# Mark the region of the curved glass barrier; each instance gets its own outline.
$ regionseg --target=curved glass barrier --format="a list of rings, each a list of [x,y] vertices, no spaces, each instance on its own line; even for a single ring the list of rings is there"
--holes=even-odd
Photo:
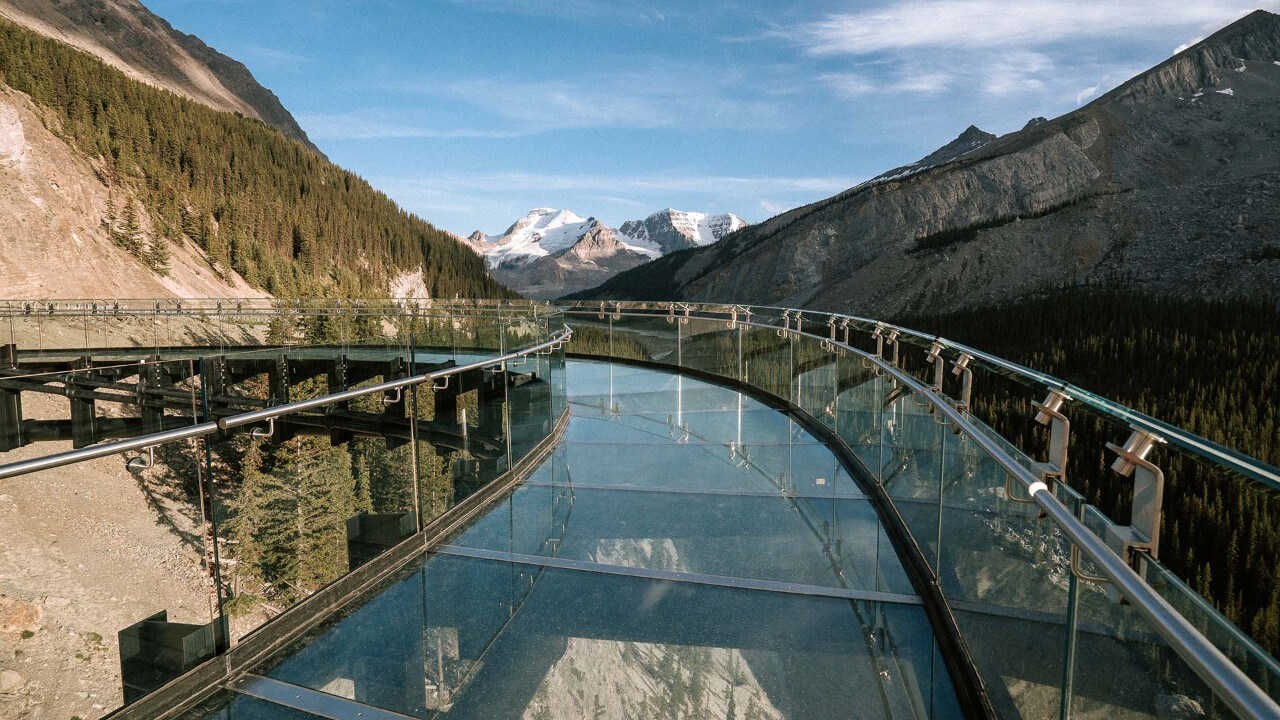
[[[1158,508],[1167,473],[1172,482],[1241,484],[1260,513],[1275,502],[1276,469],[1044,374],[944,339],[864,318],[789,309],[717,305],[609,302],[565,306],[573,325],[591,328],[590,348],[574,344],[573,351],[682,367],[746,384],[796,406],[841,438],[891,500],[942,591],[986,687],[992,707],[1000,717],[1163,717],[1178,711],[1233,718],[1238,710],[1222,687],[1205,685],[1183,648],[1167,641],[1150,617],[1130,606],[1058,524],[1044,518],[1043,498],[1032,498],[1015,475],[1040,480],[1103,541],[1124,557],[1171,609],[1252,680],[1254,691],[1280,699],[1280,666],[1267,650],[1193,590],[1192,577],[1169,569],[1188,564],[1174,528],[1160,526]],[[1137,468],[1137,491],[1133,498],[1109,498],[1116,511],[1110,518],[1073,489],[1072,478],[1082,478],[1091,498],[1100,486],[1086,481],[1120,456]],[[959,432],[938,408],[958,411],[971,431]],[[1095,448],[1081,448],[1077,436],[1098,440]],[[1202,548],[1201,562],[1213,557],[1214,548]],[[1109,663],[1090,663],[1100,653]]]
[[[0,523],[0,714],[33,712],[91,719],[138,700],[237,644],[267,623],[395,547],[512,467],[550,435],[564,407],[563,315],[544,306],[372,301],[346,303],[246,301],[0,303],[0,319],[8,345],[0,346]],[[237,426],[237,417],[266,413],[263,421]]]
[[[573,415],[560,447],[531,478],[451,537],[445,549],[383,580],[368,601],[260,667],[199,716],[256,717],[272,711],[253,693],[314,693],[413,716],[544,716],[553,706],[605,717],[676,711],[711,717],[829,717],[873,694],[878,716],[950,717],[959,712],[936,633],[949,633],[981,680],[985,710],[997,717],[1272,717],[1280,694],[1277,621],[1241,599],[1207,576],[1215,553],[1249,553],[1249,532],[1265,532],[1280,502],[1277,469],[1050,376],[952,341],[866,318],[782,308],[644,303],[551,306],[529,302],[241,300],[0,302],[0,617],[5,699],[63,716],[97,717],[247,640],[466,501],[541,445],[566,410]],[[586,696],[594,656],[653,660],[642,693]],[[1194,532],[1169,520],[1171,508],[1195,505],[1206,487],[1228,487],[1236,524]],[[1277,586],[1274,557],[1251,560],[1250,598]],[[565,322],[574,327],[573,353],[610,364],[567,363],[554,342]],[[517,692],[470,692],[511,676],[525,679]],[[423,633],[397,634],[385,617],[415,617]],[[936,594],[949,618],[928,620],[923,589]],[[747,618],[751,633],[726,636],[724,617]],[[52,453],[87,453],[76,466],[43,462]],[[302,717],[340,712],[288,705]],[[393,664],[379,651],[409,643]],[[84,691],[55,693],[76,675]],[[811,638],[805,657],[794,651],[796,638]]]

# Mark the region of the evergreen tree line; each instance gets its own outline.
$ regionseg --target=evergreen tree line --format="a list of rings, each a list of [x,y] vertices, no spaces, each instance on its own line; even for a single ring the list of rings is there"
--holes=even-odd
[[[1274,466],[1280,463],[1280,316],[1274,305],[1247,301],[1219,302],[1153,297],[1126,291],[1085,292],[1075,291],[997,308],[943,315],[902,318],[901,324],[946,337],[1049,374]],[[1163,445],[1150,455],[1166,474],[1160,560],[1274,655],[1280,656],[1280,492]],[[1106,442],[1122,444],[1129,431],[1125,425],[1091,412],[1079,401],[1066,405],[1072,432],[1067,482],[1115,521],[1128,522],[1133,482],[1112,472]],[[975,379],[974,412],[1023,449],[1044,449],[1046,433],[1032,422],[1037,391],[996,373],[980,372]],[[903,348],[923,378],[923,349]]]
[[[202,248],[213,270],[227,277],[232,269],[253,286],[278,296],[383,296],[397,272],[423,270],[425,285],[433,298],[515,296],[487,276],[480,258],[447,233],[403,210],[367,182],[261,122],[211,108],[134,80],[90,55],[0,19],[0,82],[28,95],[43,109],[45,126],[89,158],[102,181],[111,189],[112,205],[103,223],[112,239],[159,273],[168,271],[170,245],[188,239]]]

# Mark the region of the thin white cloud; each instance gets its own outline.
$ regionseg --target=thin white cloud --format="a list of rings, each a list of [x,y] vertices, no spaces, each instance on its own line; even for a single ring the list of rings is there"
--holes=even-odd
[[[380,185],[408,190],[448,188],[452,190],[471,189],[497,193],[536,190],[552,192],[595,191],[607,187],[616,195],[637,192],[683,193],[716,191],[720,192],[768,194],[769,190],[814,193],[833,193],[852,187],[860,181],[854,178],[831,176],[798,177],[758,175],[752,176],[710,175],[624,175],[500,172],[496,173],[469,173],[383,180]]]
[[[1044,54],[1026,51],[1016,51],[1003,54],[998,62],[987,65],[979,70],[982,80],[982,89],[987,93],[999,96],[1020,93],[1038,92],[1045,89],[1046,83],[1042,77],[1054,71],[1054,63]]]
[[[462,104],[473,106],[511,132],[527,134],[560,130],[598,128],[655,129],[661,128],[754,130],[786,126],[788,122],[782,107],[767,98],[747,74],[732,67],[715,69],[699,66],[663,66],[655,68],[568,80],[509,80],[491,77],[440,82],[429,81],[391,84],[389,91],[448,97]]]
[[[1211,3],[1195,0],[1029,0],[1013,3],[1003,0],[899,0],[883,7],[857,12],[831,14],[820,20],[802,26],[791,33],[811,54],[820,56],[863,55],[886,51],[936,47],[980,49],[1045,45],[1078,38],[1121,37],[1140,29],[1214,26],[1223,24],[1256,7],[1241,2]]]
[[[1100,86],[1096,84],[1095,85],[1082,89],[1076,94],[1075,99],[1076,105],[1082,105],[1087,100],[1098,94]]]
[[[955,77],[949,73],[925,70],[920,72],[899,72],[895,77],[884,80],[877,80],[863,73],[825,73],[818,76],[817,80],[839,96],[848,99],[854,99],[880,92],[908,93],[929,95],[941,92],[949,88],[955,82]]]
[[[1204,40],[1204,36],[1198,36],[1179,46],[1173,51],[1175,55],[1180,53],[1188,49],[1194,45]]]
[[[383,121],[369,117],[369,113],[360,112],[334,114],[312,113],[298,113],[297,120],[312,139],[354,140],[433,138],[448,139],[479,138],[496,139],[518,137],[519,132],[467,128],[443,129]]]
[[[955,76],[949,73],[933,71],[926,71],[918,74],[908,74],[901,77],[892,85],[893,89],[912,93],[931,94],[940,92],[949,88],[956,80]]]
[[[874,92],[878,89],[877,84],[865,75],[854,73],[829,73],[818,76],[817,80],[839,95],[845,98],[857,98]]]
[[[289,52],[281,49],[255,45],[244,45],[239,48],[237,55],[245,58],[253,64],[284,68],[295,68],[313,62],[313,58],[305,55]]]
[[[761,199],[758,203],[761,209],[770,216],[776,216],[790,209],[790,207],[773,201]]]

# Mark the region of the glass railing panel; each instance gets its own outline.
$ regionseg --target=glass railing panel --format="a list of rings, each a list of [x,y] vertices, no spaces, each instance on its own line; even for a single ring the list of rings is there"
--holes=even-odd
[[[792,338],[790,334],[766,327],[747,326],[742,329],[743,366],[743,381],[766,393],[785,400],[789,400],[793,361]]]
[[[685,328],[673,318],[659,317],[639,317],[625,314],[610,315],[603,322],[607,324],[610,335],[610,357],[621,359],[635,359],[675,366],[679,364],[679,338]],[[577,350],[576,338],[572,350]]]
[[[613,348],[612,344],[611,321],[608,317],[599,318],[596,313],[575,311],[565,313],[565,322],[574,328],[574,335],[568,350],[576,354],[603,357],[612,357]],[[629,359],[643,359],[644,354],[643,350],[636,349],[631,353],[622,352],[618,357]]]
[[[340,689],[347,697],[415,717],[430,717],[441,711],[468,717],[517,717],[551,713],[574,717],[833,717],[856,713],[866,717],[930,717],[934,687],[928,683],[936,672],[927,622],[920,607],[766,592],[439,555],[352,613],[334,621],[287,655],[265,664],[266,675],[307,687]]]
[[[1203,682],[1136,608],[1118,601],[1105,584],[1077,580],[1077,616],[1070,650],[1074,659],[1070,681],[1070,717],[1127,717],[1156,720],[1170,717],[1237,718]],[[1084,572],[1097,574],[1093,564],[1085,560],[1081,562]],[[1107,522],[1098,513],[1091,526]],[[1096,509],[1087,507],[1086,514],[1096,514]]]
[[[744,350],[742,346],[743,339],[741,326],[726,320],[693,318],[680,327],[680,350],[679,359],[681,367],[696,370],[729,380],[739,380],[742,375],[741,370]]]
[[[939,532],[938,580],[988,688],[997,711],[1003,717],[1056,717],[1062,701],[1063,655],[1066,644],[1070,578],[1068,545],[1054,524],[1039,517],[1038,508],[1026,500],[1023,488],[1007,494],[1006,472],[969,437],[946,429],[942,439],[942,487]]]
[[[1111,681],[1081,659],[1075,666],[1077,697],[1071,702],[1082,712],[1124,708],[1136,717],[1163,717],[1175,709],[1186,713],[1198,708],[1203,717],[1235,717],[1176,654],[1132,608],[1117,602],[1117,595],[1104,583],[1081,582],[1081,618],[1076,653],[1079,658],[1080,648],[1091,647],[1117,658],[1114,662],[1137,680],[1129,684]],[[1146,558],[1142,565],[1147,582],[1273,699],[1280,695],[1276,660],[1160,563]],[[1079,505],[1085,526],[1104,539],[1113,524],[1096,506]],[[1086,558],[1081,563],[1086,574],[1099,575],[1095,566]],[[1060,489],[1059,494],[1078,499],[1074,491]]]
[[[836,400],[839,371],[839,356],[833,349],[825,346],[823,341],[809,336],[797,336],[794,340],[794,352],[791,373],[790,400],[829,428],[835,427]]]
[[[22,303],[20,309],[14,309],[14,315],[9,318],[9,325],[6,333],[0,342],[23,352],[27,357],[34,358],[42,357],[47,352],[56,351],[57,344],[52,337],[46,338],[46,334],[53,335],[57,332],[54,328],[57,319],[49,316],[42,304],[30,303]]]
[[[567,430],[566,440],[577,442],[652,442],[657,438],[670,438],[683,443],[708,444],[762,444],[771,445],[791,443],[819,444],[819,440],[804,430],[791,418],[774,410],[745,405],[743,410],[687,410],[681,413],[637,412],[612,417],[609,412],[601,412],[598,404],[580,404],[579,420]]]
[[[218,434],[213,447],[211,471],[218,479],[213,506],[219,529],[219,552],[224,561],[223,607],[232,619],[232,635],[236,639],[417,531],[421,500],[415,477],[415,452],[410,391],[375,392]],[[334,339],[332,343],[236,352],[204,359],[207,401],[215,414],[223,416],[321,397],[346,390],[366,388],[409,375],[409,349],[386,336],[379,316],[362,341],[358,323],[345,329],[315,324],[311,315],[309,330]]]
[[[1157,561],[1148,559],[1144,561],[1147,582],[1220,650],[1238,666],[1261,688],[1280,703],[1280,663],[1247,634],[1223,617],[1221,613],[1203,598],[1192,590],[1174,573]],[[1265,626],[1265,619],[1259,626]]]
[[[123,356],[135,357],[158,353],[160,347],[179,343],[169,343],[169,333],[162,331],[159,314],[154,312],[142,314],[105,305],[90,308],[85,314],[86,350],[94,356],[106,359],[119,359]],[[206,325],[201,318],[191,318],[192,331],[188,337],[183,338],[182,344],[199,345]],[[207,336],[216,336],[215,328],[208,331]]]
[[[594,408],[603,414],[619,415],[625,413],[671,414],[674,422],[680,423],[684,413],[695,411],[735,411],[740,405],[746,410],[766,408],[764,404],[750,399],[741,400],[739,394],[731,390],[680,375],[660,373],[634,373],[628,369],[610,374],[607,366],[602,374],[596,374],[596,370],[581,371],[571,367],[570,373],[576,378],[589,373],[595,376],[583,390],[570,396],[575,408]]]
[[[853,353],[848,353],[837,360],[838,394],[836,401],[837,413],[834,421],[836,433],[851,449],[861,462],[865,470],[876,480],[881,480],[881,471],[884,464],[884,435],[886,380],[874,372],[865,358]]]
[[[894,500],[900,514],[931,567],[937,569],[937,552],[939,528],[939,507],[944,468],[943,456],[950,432],[919,404],[920,400],[902,385],[888,392],[881,404],[883,409],[881,438],[883,445],[880,481],[888,495]]]
[[[566,348],[562,346],[553,350],[549,357],[552,414],[553,422],[558,421],[569,408],[569,401],[567,391],[567,375]],[[559,325],[558,322],[552,325],[551,332],[558,332]]]
[[[199,439],[189,439],[0,480],[0,613],[5,629],[3,662],[11,708],[21,716],[31,708],[60,717],[93,717],[137,699],[226,647],[226,632],[218,617],[207,512],[208,479],[203,473],[203,445]],[[199,408],[191,361],[145,364],[111,364],[45,374],[10,374],[0,377],[0,431],[11,444],[0,459],[5,464],[195,424]]]
[[[411,319],[412,335],[411,343],[414,350],[415,363],[428,365],[455,360],[455,329],[450,313],[444,308],[420,308],[415,310]]]
[[[538,443],[550,434],[557,417],[553,414],[554,406],[552,399],[555,388],[552,383],[553,361],[550,354],[536,354],[508,363],[507,382],[507,394],[510,447],[510,457],[514,460],[524,456]]]
[[[501,325],[493,318],[480,315],[472,311],[462,311],[454,313],[453,322],[456,329],[455,338],[458,364],[466,364],[482,357],[500,354],[504,339]]]

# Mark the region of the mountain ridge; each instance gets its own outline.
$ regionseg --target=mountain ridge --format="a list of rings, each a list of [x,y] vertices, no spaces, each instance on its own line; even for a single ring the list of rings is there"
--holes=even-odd
[[[95,0],[91,2],[49,2],[45,0],[0,0],[0,16],[25,27],[89,53],[133,78],[186,97],[218,110],[236,113],[261,121],[319,153],[296,120],[273,92],[260,84],[244,64],[213,49],[196,36],[176,30],[165,20],[148,9],[138,0]]]
[[[132,78],[92,54],[5,19],[0,19],[0,276],[21,296],[37,298],[242,295],[384,297],[388,294],[440,297],[511,297],[514,293],[489,278],[477,256],[443,231],[400,207],[369,183],[259,121],[221,111]]]
[[[871,181],[748,228],[716,246],[662,258],[573,297],[737,301],[886,314],[974,307],[1071,286],[1128,284],[1158,293],[1194,292],[1209,299],[1280,289],[1280,264],[1263,259],[1277,242],[1277,180],[1280,170],[1280,30],[1280,17],[1258,10],[1076,110],[986,142],[946,162]]]

